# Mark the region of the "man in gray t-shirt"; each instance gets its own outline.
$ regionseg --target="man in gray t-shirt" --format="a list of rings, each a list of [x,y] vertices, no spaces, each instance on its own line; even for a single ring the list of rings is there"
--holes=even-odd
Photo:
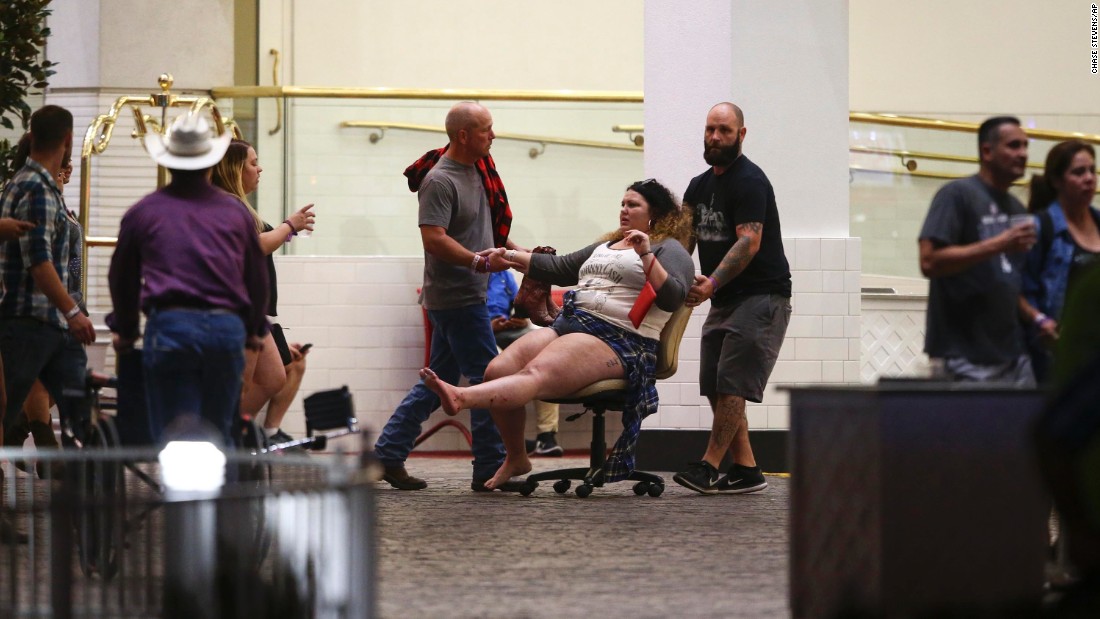
[[[1017,310],[1023,255],[1037,239],[1034,224],[1010,225],[1010,217],[1027,213],[1021,203],[1007,192],[1011,184],[1025,173],[1028,139],[1015,117],[997,117],[986,120],[979,130],[980,169],[977,175],[947,183],[935,196],[919,236],[921,272],[930,279],[924,351],[941,366],[948,377],[954,380],[1010,382],[1024,387],[1035,383]]]
[[[463,248],[471,248],[471,253],[494,246],[488,202],[481,178],[474,166],[462,164],[445,155],[432,169],[421,184],[418,194],[419,206],[419,225],[424,236],[425,227],[444,230],[446,235]],[[424,282],[420,301],[427,310],[449,309],[485,303],[487,298],[487,272],[472,271],[470,261],[460,264],[449,261],[447,255],[435,255],[425,244]]]
[[[424,281],[420,298],[432,327],[429,367],[442,379],[455,385],[464,374],[472,385],[481,383],[487,365],[498,353],[486,303],[488,272],[507,269],[505,263],[492,263],[477,252],[494,247],[493,225],[485,184],[475,164],[488,155],[494,136],[490,112],[480,104],[465,102],[454,105],[446,117],[446,127],[450,143],[445,153],[421,181],[418,190],[419,212],[418,221],[425,253]],[[424,422],[440,405],[439,398],[420,381],[405,397],[382,430],[375,446],[375,454],[384,466],[384,480],[400,490],[418,490],[427,487],[426,481],[409,475],[404,465]],[[471,489],[485,492],[484,482],[493,477],[504,460],[505,452],[500,435],[487,409],[471,410],[473,473]],[[523,485],[517,481],[497,486],[499,490],[518,491]],[[504,245],[510,249],[518,247],[508,239]]]

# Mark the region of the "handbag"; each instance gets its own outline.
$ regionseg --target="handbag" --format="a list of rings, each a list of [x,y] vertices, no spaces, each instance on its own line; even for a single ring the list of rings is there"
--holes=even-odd
[[[272,323],[270,330],[281,360],[284,366],[289,365],[293,360],[283,329],[279,323]]]
[[[655,300],[656,296],[656,292],[649,280],[649,273],[656,261],[656,256],[650,266],[645,272],[646,281],[628,315],[631,322],[635,328],[638,328],[644,319]]]

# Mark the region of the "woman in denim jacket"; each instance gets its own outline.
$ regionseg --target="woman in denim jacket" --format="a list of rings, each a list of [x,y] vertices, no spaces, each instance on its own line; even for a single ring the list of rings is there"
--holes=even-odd
[[[1020,310],[1022,319],[1028,324],[1029,347],[1037,379],[1042,382],[1049,373],[1053,343],[1058,339],[1058,325],[1068,292],[1087,268],[1100,263],[1100,211],[1091,206],[1097,184],[1095,153],[1093,146],[1080,140],[1069,140],[1055,145],[1048,154],[1043,174],[1032,177],[1029,211],[1038,214],[1039,242],[1030,250],[1024,272]]]

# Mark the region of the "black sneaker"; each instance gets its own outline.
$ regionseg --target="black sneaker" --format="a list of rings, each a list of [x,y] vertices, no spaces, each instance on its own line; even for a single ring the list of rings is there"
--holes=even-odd
[[[684,471],[680,472],[673,476],[673,480],[682,486],[693,490],[703,494],[713,494],[717,493],[715,486],[718,480],[719,474],[716,468],[704,461],[690,463]]]
[[[738,494],[755,492],[765,489],[768,485],[759,467],[749,467],[733,464],[726,475],[720,479],[714,487],[718,493],[731,494]]]
[[[538,435],[533,453],[533,455],[551,457],[559,457],[563,456],[564,452],[563,448],[556,443],[556,432],[546,432]]]
[[[421,490],[427,488],[427,483],[422,479],[410,476],[404,466],[399,466],[395,467],[386,467],[382,479],[398,490]]]
[[[268,439],[269,443],[274,444],[291,442],[295,439],[282,430],[278,428],[275,433],[269,436]]]
[[[525,439],[525,445],[527,453],[530,456],[534,455],[537,447],[537,440],[533,439]]]
[[[267,438],[268,446],[278,446],[295,441],[296,439],[279,428],[276,432]],[[283,448],[283,451],[297,453],[307,453],[306,449],[301,445]]]

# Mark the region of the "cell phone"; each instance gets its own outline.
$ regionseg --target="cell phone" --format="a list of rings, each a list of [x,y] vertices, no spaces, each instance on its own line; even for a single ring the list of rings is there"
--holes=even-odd
[[[299,348],[299,352],[303,354],[307,352],[313,345],[312,343],[306,343]]]

